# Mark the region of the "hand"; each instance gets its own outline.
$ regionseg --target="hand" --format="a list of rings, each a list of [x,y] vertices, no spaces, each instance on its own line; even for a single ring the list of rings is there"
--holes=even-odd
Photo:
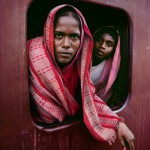
[[[129,129],[123,122],[121,122],[119,123],[118,132],[118,137],[122,146],[123,146],[123,150],[128,150],[126,149],[133,150],[134,150],[134,142],[133,142],[135,138],[134,135]]]

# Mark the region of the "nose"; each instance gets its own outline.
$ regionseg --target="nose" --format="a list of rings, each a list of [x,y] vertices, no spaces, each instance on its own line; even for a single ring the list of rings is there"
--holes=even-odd
[[[62,47],[67,49],[70,48],[70,41],[69,37],[64,37],[63,44],[62,42]]]
[[[106,45],[105,42],[102,42],[101,45],[102,48],[105,48]]]

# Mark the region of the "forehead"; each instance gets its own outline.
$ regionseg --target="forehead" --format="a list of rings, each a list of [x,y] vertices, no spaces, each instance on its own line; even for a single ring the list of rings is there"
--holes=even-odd
[[[104,33],[100,34],[97,38],[97,40],[101,39],[101,38],[106,41],[108,41],[115,42],[115,38],[114,40],[113,36],[110,35],[110,33]]]
[[[58,18],[55,29],[57,29],[61,27],[62,28],[71,28],[69,27],[75,28],[79,28],[79,22],[72,16],[62,16]]]

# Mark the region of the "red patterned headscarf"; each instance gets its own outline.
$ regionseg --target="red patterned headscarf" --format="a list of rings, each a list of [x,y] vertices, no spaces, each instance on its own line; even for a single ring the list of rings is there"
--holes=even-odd
[[[74,7],[70,5],[60,5],[51,10],[48,16],[44,29],[44,33],[43,37],[38,37],[29,41],[27,45],[28,54],[29,60],[29,68],[30,72],[29,76],[30,80],[30,92],[32,96],[40,117],[43,122],[52,123],[58,120],[62,122],[66,116],[73,116],[77,113],[79,109],[79,105],[68,87],[64,75],[58,66],[55,61],[54,54],[54,43],[53,45],[54,37],[53,29],[54,27],[54,21],[55,15],[57,11],[65,7],[71,7],[78,15],[81,21],[81,43],[78,51],[79,51],[75,58],[71,64],[65,68],[67,72],[73,67],[72,72],[76,64],[79,75],[81,87],[82,104],[82,108],[84,121],[87,127],[93,136],[97,139],[102,141],[106,141],[110,131],[115,129],[119,119],[120,119],[116,114],[109,109],[106,105],[95,93],[95,88],[91,82],[89,73],[91,61],[93,45],[93,40],[84,18],[80,12]],[[75,79],[73,83],[77,82]],[[73,75],[70,73],[70,77]]]

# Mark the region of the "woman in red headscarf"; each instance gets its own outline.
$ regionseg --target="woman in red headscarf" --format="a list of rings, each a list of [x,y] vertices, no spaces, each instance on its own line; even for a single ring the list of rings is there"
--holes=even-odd
[[[83,110],[83,115],[84,121],[87,127],[93,136],[97,139],[101,141],[106,141],[110,143],[110,144],[115,141],[118,122],[121,120],[95,93],[95,88],[91,81],[89,72],[90,68],[92,54],[93,44],[93,40],[90,32],[84,18],[80,12],[74,7],[70,5],[60,5],[51,10],[47,18],[44,28],[44,34],[42,37],[38,37],[28,41],[27,47],[29,60],[29,68],[30,72],[29,76],[30,84],[30,91],[32,98],[33,104],[35,105],[36,111],[34,118],[35,122],[39,122],[52,123],[57,121],[61,122],[68,116],[75,116],[79,110]],[[82,99],[81,102],[75,98],[77,94],[77,88],[79,83],[80,87],[81,95]]]

